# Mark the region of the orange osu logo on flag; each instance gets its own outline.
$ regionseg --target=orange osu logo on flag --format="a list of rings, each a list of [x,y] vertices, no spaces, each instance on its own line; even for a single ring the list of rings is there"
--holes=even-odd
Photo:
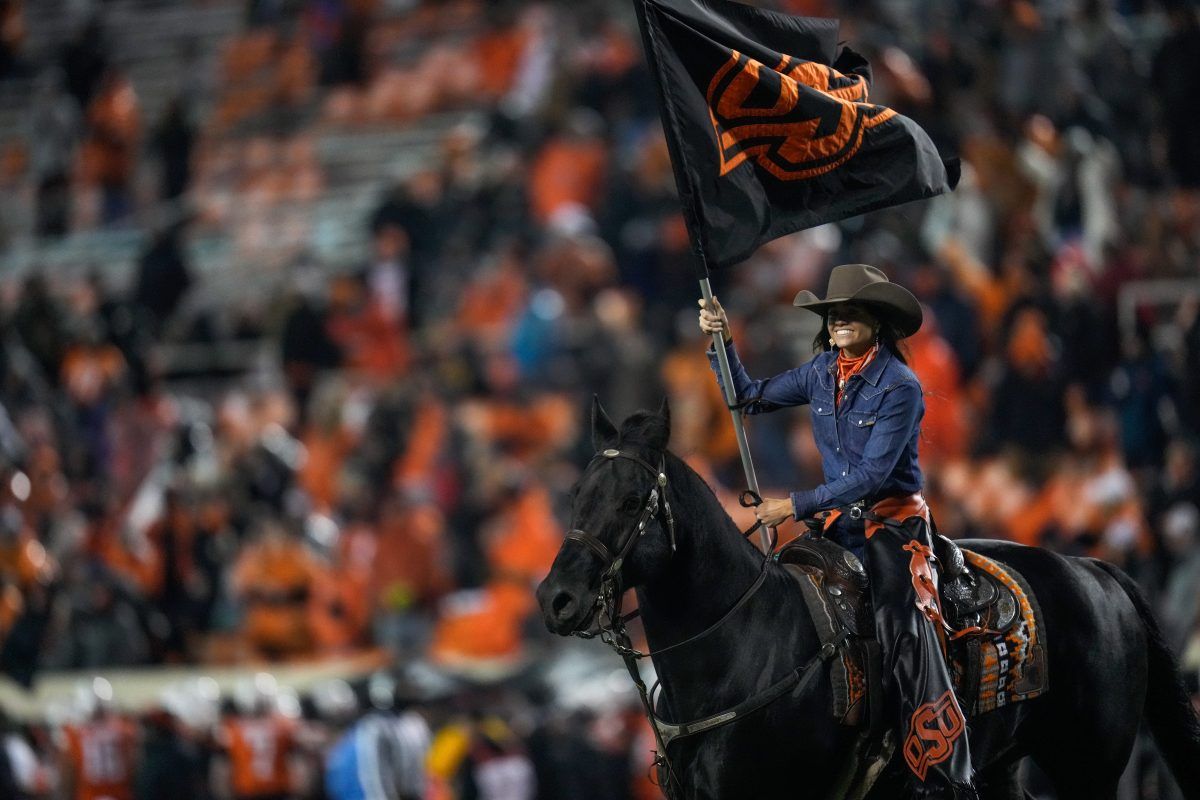
[[[949,690],[936,701],[922,705],[912,715],[909,732],[903,747],[903,755],[908,766],[920,781],[924,781],[929,767],[947,760],[953,752],[954,741],[961,736],[965,728],[965,722],[952,694]]]
[[[706,92],[712,124],[718,138],[721,176],[750,159],[780,180],[800,180],[832,171],[858,153],[865,131],[896,116],[892,109],[866,103],[868,91],[866,81],[861,75],[845,75],[828,66],[785,55],[774,69],[734,50],[729,59],[713,77]],[[775,97],[770,107],[761,104],[762,97]]]

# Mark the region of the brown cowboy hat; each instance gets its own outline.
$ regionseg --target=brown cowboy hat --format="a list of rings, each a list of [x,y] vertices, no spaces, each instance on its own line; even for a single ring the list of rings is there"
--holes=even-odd
[[[879,316],[894,324],[901,339],[911,335],[921,327],[923,316],[920,304],[911,292],[899,285],[890,281],[882,271],[875,267],[862,264],[845,264],[834,267],[830,275],[825,299],[820,299],[810,290],[802,290],[795,297],[793,306],[807,309],[823,316],[829,307],[844,302],[853,302],[865,304]]]

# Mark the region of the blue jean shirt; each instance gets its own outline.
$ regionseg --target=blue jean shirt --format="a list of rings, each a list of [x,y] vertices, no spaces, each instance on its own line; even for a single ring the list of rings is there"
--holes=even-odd
[[[810,404],[813,434],[822,459],[825,482],[811,490],[794,491],[790,495],[796,520],[811,516],[817,512],[864,500],[869,504],[884,497],[913,494],[921,490],[924,481],[918,461],[918,435],[925,407],[921,388],[915,373],[884,346],[867,366],[849,379],[840,403],[835,407],[836,351],[823,352],[804,365],[763,380],[750,379],[731,342],[726,345],[738,402],[754,399],[745,409],[746,414],[757,414],[805,404]],[[716,353],[711,347],[708,353],[713,370],[721,382]]]

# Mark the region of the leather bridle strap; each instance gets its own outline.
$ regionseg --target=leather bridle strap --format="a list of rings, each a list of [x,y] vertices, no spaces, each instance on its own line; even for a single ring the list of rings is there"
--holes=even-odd
[[[572,529],[566,533],[564,539],[578,542],[586,546],[598,555],[606,565],[611,564],[614,560],[608,548],[597,538],[580,529]]]
[[[636,525],[621,545],[620,552],[614,557],[610,549],[595,536],[581,529],[571,529],[565,536],[566,540],[579,542],[601,557],[606,569],[606,577],[610,577],[618,570],[638,539],[645,533],[651,520],[655,519],[661,509],[665,518],[672,554],[676,549],[674,518],[666,494],[667,482],[664,463],[656,468],[639,456],[614,449],[605,449],[593,456],[592,463],[601,458],[612,460],[622,458],[631,461],[641,466],[655,477],[655,483],[649,493],[647,502]]]

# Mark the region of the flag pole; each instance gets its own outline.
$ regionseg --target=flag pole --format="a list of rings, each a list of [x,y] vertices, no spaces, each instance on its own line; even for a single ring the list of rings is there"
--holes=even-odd
[[[744,426],[741,410],[732,407],[737,401],[730,365],[721,332],[714,332],[713,337],[713,346],[717,355],[724,397],[730,412],[748,489],[758,495],[759,487]],[[713,295],[709,278],[705,276],[700,282],[701,291],[707,308],[712,308]],[[759,528],[760,548],[764,553],[768,552],[770,546],[770,535],[766,526]]]

